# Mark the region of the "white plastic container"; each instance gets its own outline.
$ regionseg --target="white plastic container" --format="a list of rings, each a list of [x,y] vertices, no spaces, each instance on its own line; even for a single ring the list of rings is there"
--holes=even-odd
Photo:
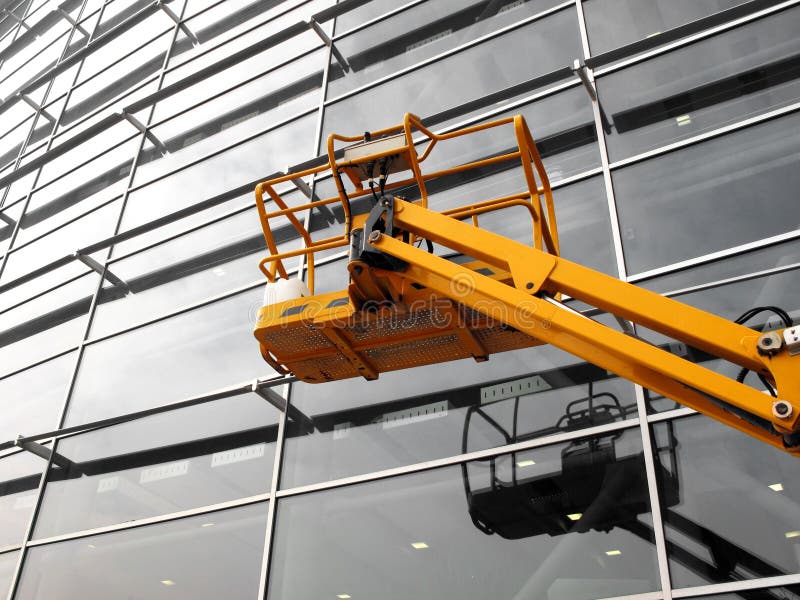
[[[290,279],[278,279],[274,282],[268,282],[265,287],[264,300],[263,306],[266,306],[300,298],[311,296],[310,290],[304,282],[295,278]]]

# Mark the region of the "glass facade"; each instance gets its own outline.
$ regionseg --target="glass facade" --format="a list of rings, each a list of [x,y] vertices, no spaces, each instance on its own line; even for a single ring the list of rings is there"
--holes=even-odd
[[[756,306],[775,305],[800,318],[800,168],[800,0],[163,0],[0,0],[0,532],[0,599],[328,599],[485,598],[558,600],[707,598],[800,600],[800,461],[550,346],[497,354],[484,364],[466,360],[383,374],[377,382],[345,380],[319,386],[291,382],[262,362],[252,331],[265,283],[256,265],[266,251],[251,191],[257,182],[318,157],[329,132],[348,134],[395,125],[408,110],[438,132],[514,114],[525,114],[553,184],[564,257],[731,319]],[[430,204],[439,209],[512,191],[521,183],[516,173],[491,168],[476,181],[444,176],[430,188]],[[454,143],[446,167],[503,152],[503,141],[465,142]],[[345,257],[331,253],[317,270],[317,292],[346,287]],[[522,236],[519,223],[499,220],[492,227],[510,238]],[[299,245],[286,227],[275,232],[281,249]],[[671,349],[706,363],[710,358],[674,343]],[[332,192],[331,179],[310,182],[319,194]],[[776,322],[763,314],[747,324],[759,329]],[[312,229],[329,227],[325,215],[311,214]],[[672,343],[643,329],[639,334],[659,345]]]

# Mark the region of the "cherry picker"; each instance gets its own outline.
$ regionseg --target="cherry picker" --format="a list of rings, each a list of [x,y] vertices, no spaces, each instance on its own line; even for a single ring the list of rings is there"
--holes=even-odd
[[[268,280],[264,306],[259,310],[255,333],[264,360],[280,373],[292,373],[304,382],[318,383],[360,376],[370,381],[383,372],[472,357],[477,361],[487,360],[491,354],[548,343],[788,452],[800,455],[800,331],[782,310],[784,328],[762,333],[561,258],[551,188],[536,146],[522,116],[513,116],[437,135],[424,126],[418,117],[406,113],[402,125],[351,137],[332,134],[327,140],[327,163],[260,183],[256,188],[257,205],[269,254],[259,265]],[[461,205],[438,210],[428,206],[428,186],[437,179],[474,172],[499,164],[516,165],[526,182],[523,191],[490,199],[473,199]],[[433,171],[422,170],[435,149],[454,139],[508,129],[516,145],[511,151]],[[639,338],[631,324],[646,328],[739,366],[741,374],[733,379]],[[314,293],[315,255],[349,249],[348,277],[341,291]],[[330,175],[337,189],[334,195],[290,206],[277,190],[282,183]],[[480,227],[490,213],[521,210],[531,222],[531,244],[525,244]],[[313,236],[307,215],[317,212],[335,216],[342,229],[326,237]],[[568,306],[566,296],[615,316],[622,330],[607,326]],[[302,242],[302,248],[279,250],[273,230],[276,222],[288,223]],[[306,263],[307,281],[291,278],[285,263],[301,256]],[[744,376],[751,371],[762,380],[768,394],[744,383]]]

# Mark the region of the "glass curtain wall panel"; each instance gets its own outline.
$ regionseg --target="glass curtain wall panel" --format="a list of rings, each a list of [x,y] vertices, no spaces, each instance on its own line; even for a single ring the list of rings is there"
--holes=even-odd
[[[126,597],[133,590],[142,597],[166,600],[177,597],[213,600],[228,598],[232,600],[251,600],[257,594],[265,533],[267,504],[261,503],[178,520],[30,548],[15,597],[20,600],[56,597],[66,600],[95,600]]]
[[[608,134],[608,147],[611,160],[617,160],[748,118],[797,101],[800,97],[800,41],[795,34],[800,27],[800,8],[795,7],[653,58],[599,78],[597,84],[600,101],[613,127]]]
[[[662,500],[672,582],[676,588],[797,573],[800,568],[800,555],[795,552],[800,529],[800,489],[793,475],[797,469],[795,457],[768,446],[703,416],[694,416],[653,425],[655,447],[663,462],[666,447],[672,456],[669,468],[659,473],[663,497],[665,481],[678,478],[681,493],[680,500],[672,506]]]
[[[796,158],[800,152],[800,139],[794,133],[800,120],[800,115],[792,114],[614,171],[613,178],[624,250],[629,272],[633,274],[794,230],[800,218],[800,203],[796,202],[793,191],[800,185],[800,172],[795,168]]]
[[[15,439],[19,435],[28,436],[55,429],[58,425],[59,414],[65,398],[68,384],[75,366],[76,353],[69,353],[0,380],[0,412],[4,416],[0,423],[0,443]]]
[[[279,500],[268,598],[403,598],[417,597],[478,599],[523,597],[588,599],[639,593],[659,589],[655,552],[651,542],[650,507],[638,430],[571,443],[560,444],[476,462]],[[606,456],[592,467],[584,461],[594,451]],[[314,577],[307,577],[308,565],[314,565]]]
[[[168,514],[266,493],[270,490],[279,412],[262,398],[252,393],[172,411],[60,440],[57,450],[62,460],[50,470],[34,537],[42,538]]]

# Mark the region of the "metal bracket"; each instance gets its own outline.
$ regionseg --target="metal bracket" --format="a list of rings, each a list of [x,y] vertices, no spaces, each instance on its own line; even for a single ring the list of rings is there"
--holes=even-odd
[[[35,111],[40,114],[52,123],[55,123],[55,118],[51,115],[41,106],[35,102],[28,96],[20,92],[16,95]]]
[[[74,466],[74,462],[63,456],[53,451],[52,449],[33,441],[24,441],[24,437],[19,435],[14,442],[14,445],[58,466],[64,469],[66,469]]]
[[[311,17],[308,22],[309,27],[318,35],[326,46],[330,48],[334,57],[345,73],[350,72],[351,68],[348,62],[342,53],[338,49],[331,38],[324,30],[320,24]]]
[[[592,102],[597,102],[599,110],[602,126],[606,134],[610,134],[613,127],[599,101],[595,85],[589,74],[589,67],[576,58],[573,63],[572,71],[579,77]]]
[[[54,9],[58,14],[77,30],[81,33],[84,37],[89,38],[90,34],[61,7],[59,6]]]
[[[314,202],[318,202],[320,200],[318,196],[314,193],[313,193],[311,188],[305,180],[300,177],[289,180],[305,197]],[[287,175],[291,174],[288,168],[288,166],[284,171]]]
[[[572,70],[578,75],[581,80],[592,101],[597,101],[597,96],[596,89],[593,83],[589,77],[587,66],[577,59],[574,59]]]
[[[13,20],[20,24],[21,26],[27,30],[30,30],[31,28],[25,21],[6,8],[0,9],[0,13],[1,12],[5,14]]]
[[[5,222],[8,226],[13,227],[17,226],[16,225],[16,221],[7,215],[3,212],[0,212],[0,221],[1,221]]]
[[[127,121],[143,134],[159,151],[164,156],[169,153],[166,147],[151,130],[144,126],[137,118],[123,110],[117,113],[119,117]]]
[[[301,177],[297,177],[290,180],[293,185],[307,198],[315,203],[321,201],[317,194],[312,192],[312,188]],[[327,205],[319,205],[313,209],[323,216],[329,225],[335,223],[337,220],[332,210]],[[288,176],[291,172],[291,168],[288,166],[282,171]]]
[[[262,387],[260,382],[257,378],[251,385],[252,392],[264,399],[280,411],[287,412],[287,416],[298,424],[304,432],[312,433],[315,429],[313,420],[298,409],[290,404],[281,396],[270,387]]]
[[[123,280],[111,272],[109,269],[105,268],[98,262],[90,256],[82,254],[80,250],[73,252],[73,257],[81,262],[99,274],[107,280],[113,285],[122,289],[127,293],[131,291],[127,283]]]
[[[193,46],[197,46],[200,44],[199,40],[196,36],[180,19],[171,8],[168,7],[162,0],[158,0],[155,5],[164,12],[183,32],[192,42]]]

